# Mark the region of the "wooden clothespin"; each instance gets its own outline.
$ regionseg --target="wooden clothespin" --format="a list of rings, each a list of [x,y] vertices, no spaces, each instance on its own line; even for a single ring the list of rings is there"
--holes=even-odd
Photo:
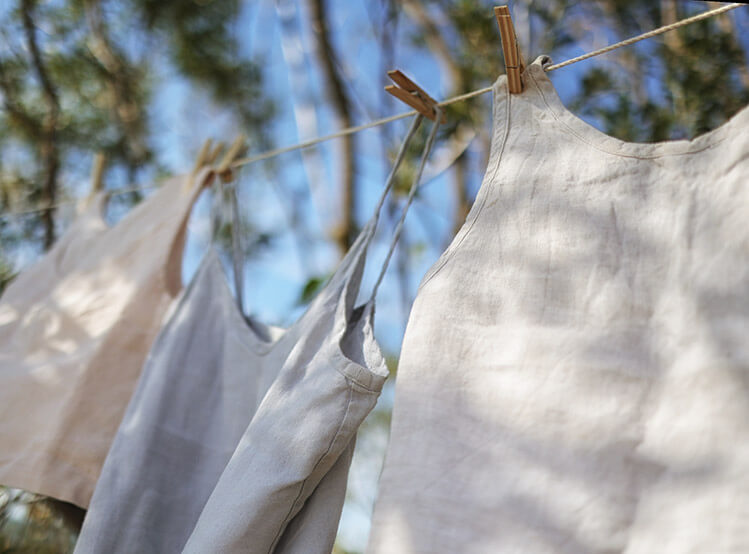
[[[521,75],[526,67],[520,54],[519,48],[513,23],[508,6],[494,6],[494,11],[500,31],[502,48],[504,55],[509,91],[514,94],[521,93],[524,87],[521,77]]]
[[[432,120],[436,120],[438,111],[435,109],[438,103],[402,72],[399,70],[390,70],[387,75],[399,86],[391,85],[385,87],[386,91],[413,108],[426,117]],[[446,117],[443,110],[440,123],[446,123]]]
[[[224,142],[218,141],[212,151],[210,149],[206,157],[205,163],[208,165],[213,165],[218,156],[225,146]]]
[[[90,202],[103,188],[103,174],[106,160],[106,156],[101,152],[97,152],[94,156],[91,173],[91,189],[87,201]]]
[[[196,174],[202,166],[206,165],[207,159],[211,151],[212,145],[212,139],[209,138],[205,140],[198,153],[193,171],[193,174]]]
[[[203,143],[196,157],[195,163],[189,179],[186,180],[185,190],[190,191],[193,185],[194,180],[197,176],[201,168],[211,164],[212,147],[213,143],[212,139],[208,138]],[[209,176],[202,185],[202,187],[209,187],[213,176]]]
[[[241,133],[234,141],[216,168],[216,172],[225,184],[233,179],[233,174],[231,164],[242,152],[245,148],[246,136]]]

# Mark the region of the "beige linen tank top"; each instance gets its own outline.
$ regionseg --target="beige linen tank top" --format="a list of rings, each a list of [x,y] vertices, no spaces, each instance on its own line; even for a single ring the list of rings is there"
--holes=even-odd
[[[169,305],[181,288],[181,263],[186,220],[208,174],[205,170],[195,177],[186,176],[171,178],[158,191],[134,209],[114,227],[108,227],[102,217],[103,194],[95,198],[48,253],[11,283],[0,300],[0,484],[27,490],[87,507],[107,451],[132,393],[145,358]]]
[[[723,126],[694,140],[647,144],[629,143],[604,135],[566,110],[543,69],[544,56],[527,68],[523,94],[509,94],[504,76],[495,85],[491,157],[480,192],[463,228],[421,284],[407,327],[398,370],[391,436],[379,489],[368,552],[372,554],[434,553],[720,553],[749,552],[749,193],[749,107],[742,110]]]

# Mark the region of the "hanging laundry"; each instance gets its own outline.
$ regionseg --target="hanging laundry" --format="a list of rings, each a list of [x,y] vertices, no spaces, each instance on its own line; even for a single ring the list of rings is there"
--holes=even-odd
[[[108,455],[76,547],[77,552],[179,552],[264,393],[259,390],[262,376],[266,373],[262,353],[284,330],[245,321],[229,291],[217,254],[210,249],[153,346],[130,404]]]
[[[67,501],[82,507],[87,507],[102,465],[140,373],[143,361],[159,328],[166,309],[181,288],[181,263],[186,219],[207,175],[203,173],[196,177],[173,178],[111,229],[102,217],[103,195],[99,194],[49,252],[10,284],[0,302],[0,483]]]
[[[284,329],[264,325],[243,315],[230,294],[217,253],[210,249],[153,346],[132,399],[107,457],[76,545],[76,553],[154,552],[165,553],[181,551],[210,495],[268,387],[275,379],[281,366],[274,355],[266,355],[270,346],[284,334]],[[328,523],[340,517],[353,446],[352,442],[314,492],[314,509],[305,509],[293,521],[294,528],[315,530],[313,535],[303,532],[294,534],[310,551],[329,552],[333,546],[336,528]],[[242,288],[239,236],[232,232],[232,241],[237,293],[241,298]],[[235,191],[231,188],[233,230],[238,220]],[[320,532],[327,523],[327,532]]]
[[[269,384],[273,382],[282,364],[269,349],[287,331],[246,320],[237,308],[229,290],[217,254],[209,251],[175,311],[156,342],[143,370],[143,374],[106,461],[76,546],[76,553],[181,552],[222,472],[229,461]],[[330,484],[321,483],[313,495],[326,497],[315,510],[306,510],[295,518],[297,525],[316,531],[302,536],[309,552],[328,552],[332,549],[345,491],[350,456],[350,451],[337,462],[344,469],[325,475]],[[332,496],[325,491],[332,488]]]
[[[315,300],[302,318],[274,342],[269,343],[257,354],[273,372],[264,376],[267,390],[254,416],[245,421],[246,428],[206,504],[184,552],[283,552],[277,546],[286,527],[353,439],[360,423],[374,406],[388,372],[373,336],[371,325],[372,304],[355,311],[353,305],[358,291],[366,248],[374,233],[374,225],[366,227],[326,288]],[[334,539],[343,499],[320,509],[324,512],[308,515],[318,519],[325,547],[318,547],[316,543],[306,545],[306,552],[329,552]]]
[[[408,323],[398,371],[391,437],[380,483],[368,553],[526,553],[626,552],[630,554],[749,551],[749,230],[749,107],[715,130],[695,139],[648,144],[627,143],[601,133],[565,109],[542,67],[550,60],[541,56],[524,72],[525,92],[510,96],[504,75],[495,83],[491,156],[482,187],[462,230],[423,280]]]
[[[267,327],[242,315],[232,299],[216,254],[209,252],[156,343],[111,450],[78,541],[76,552],[194,551],[303,553],[328,553],[333,549],[358,425],[374,406],[388,372],[372,332],[373,299],[354,309],[368,246],[373,239],[381,207],[409,143],[422,119],[417,117],[410,129],[374,215],[332,277],[301,318],[287,330]]]

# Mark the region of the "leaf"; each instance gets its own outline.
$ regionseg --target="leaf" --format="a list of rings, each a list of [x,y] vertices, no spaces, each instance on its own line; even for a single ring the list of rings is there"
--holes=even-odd
[[[321,289],[323,284],[327,281],[327,276],[315,276],[317,277],[312,277],[305,283],[297,303],[299,305],[306,305],[312,300]]]

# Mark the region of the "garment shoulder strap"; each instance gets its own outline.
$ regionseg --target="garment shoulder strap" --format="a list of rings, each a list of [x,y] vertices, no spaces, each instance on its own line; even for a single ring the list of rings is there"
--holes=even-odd
[[[414,118],[396,156],[392,167],[372,216],[364,226],[344,257],[339,264],[325,288],[333,290],[346,281],[350,280],[351,276],[362,271],[364,260],[368,247],[374,238],[379,217],[386,198],[393,186],[397,172],[403,161],[408,147],[416,133],[423,119],[422,115],[418,114]],[[358,292],[358,285],[352,288]]]
[[[229,186],[225,185],[222,180],[218,178],[218,183],[211,207],[212,233],[211,242],[214,244],[225,219],[230,223],[233,272],[235,291],[235,298],[240,311],[244,313],[243,289],[244,277],[244,256],[239,227],[241,222],[239,212],[236,184]],[[229,217],[224,218],[225,200],[228,200]]]
[[[336,286],[346,283],[345,304],[347,311],[352,310],[358,292],[368,247],[374,238],[379,218],[385,201],[393,186],[397,172],[404,160],[407,149],[423,120],[423,116],[419,114],[414,119],[400,147],[379,200],[372,216],[365,225],[329,283],[328,286],[335,290]],[[373,302],[380,284],[384,276],[396,245],[401,233],[407,212],[415,196],[425,166],[433,145],[439,125],[439,116],[433,125],[423,150],[417,172],[410,188],[407,200],[395,229],[386,258],[381,269],[371,295],[369,305]]]
[[[354,318],[360,321],[372,318],[374,314],[374,302],[379,286],[382,281],[402,230],[407,213],[417,191],[426,162],[433,146],[441,117],[438,113],[423,149],[418,168],[409,191],[408,196],[393,234],[387,254],[368,301],[357,309],[355,305],[358,294],[366,256],[367,247],[374,237],[377,222],[386,197],[392,187],[395,175],[404,158],[406,149],[421,120],[420,115],[416,118],[397,156],[383,193],[373,215],[363,230],[354,246],[351,250],[355,253],[354,262],[351,270],[347,272],[349,279],[343,286],[343,295],[338,306],[339,321],[347,321]]]
[[[304,313],[292,327],[300,325],[309,318],[314,317],[320,307],[329,305],[344,300],[339,304],[346,313],[346,317],[351,313],[359,290],[368,247],[373,239],[381,210],[387,196],[393,186],[396,174],[405,157],[406,151],[422,121],[423,116],[417,114],[412,121],[408,131],[400,147],[372,217],[366,223],[328,281],[315,297]]]
[[[411,186],[399,220],[394,230],[390,245],[381,269],[372,291],[370,302],[374,301],[379,287],[384,277],[398,241],[400,237],[409,208],[412,203],[419,186],[424,169],[432,149],[439,126],[441,118],[441,110],[436,106],[437,113],[435,119],[424,147],[417,171]],[[383,196],[381,203],[378,207],[378,213],[384,198]]]

